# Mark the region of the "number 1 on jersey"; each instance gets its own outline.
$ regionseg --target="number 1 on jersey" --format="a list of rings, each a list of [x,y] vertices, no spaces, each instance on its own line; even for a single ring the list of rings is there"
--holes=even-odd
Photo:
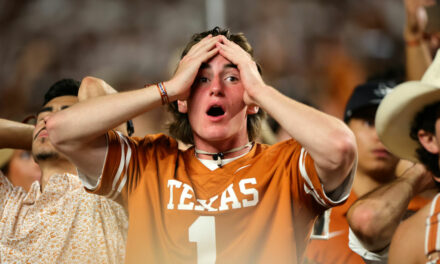
[[[197,243],[197,264],[214,264],[216,260],[216,245],[215,222],[215,216],[199,216],[194,223],[190,226],[188,231],[189,235],[189,241]]]

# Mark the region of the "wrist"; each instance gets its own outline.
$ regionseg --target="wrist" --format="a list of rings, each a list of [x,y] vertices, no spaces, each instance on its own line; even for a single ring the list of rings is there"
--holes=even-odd
[[[414,165],[405,172],[401,177],[404,182],[408,184],[411,189],[412,193],[413,196],[418,194],[421,190],[421,183],[423,182],[424,176],[424,170],[418,166]]]
[[[405,34],[404,39],[406,46],[420,46],[423,40],[421,35],[407,34]]]
[[[256,89],[254,89],[253,93],[249,93],[248,91],[248,95],[252,102],[253,102],[257,105],[261,105],[261,101],[272,96],[272,92],[276,90],[272,87],[268,85],[264,85],[260,87],[259,87]]]
[[[171,80],[170,80],[163,82],[163,84],[166,87],[167,91],[168,98],[170,103],[175,101],[177,100],[181,100],[181,98],[179,98],[179,93],[180,92],[176,91],[176,87],[175,83]]]
[[[419,46],[423,43],[425,39],[425,34],[424,36],[423,32],[416,32],[409,30],[411,29],[406,28],[404,34],[404,40],[406,45],[409,46]]]

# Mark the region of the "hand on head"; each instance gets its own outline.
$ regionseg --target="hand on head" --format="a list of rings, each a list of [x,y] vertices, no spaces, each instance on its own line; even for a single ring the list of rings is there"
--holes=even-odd
[[[247,105],[256,106],[256,102],[252,99],[258,90],[265,86],[256,64],[251,55],[234,42],[229,40],[223,35],[214,36],[208,35],[199,42],[195,44],[181,60],[175,73],[171,80],[165,83],[169,94],[173,95],[179,100],[185,100],[189,97],[192,85],[197,76],[199,70],[203,63],[208,61],[219,54],[236,65],[240,73],[240,77],[245,89],[243,100]]]
[[[244,87],[244,93],[243,98],[245,103],[250,106],[254,106],[258,104],[252,99],[255,97],[256,93],[266,86],[258,70],[256,62],[252,59],[251,55],[244,50],[238,45],[232,41],[228,40],[224,35],[220,36],[220,41],[215,44],[219,49],[219,53],[224,57],[231,62],[236,65],[240,73],[241,81]]]
[[[179,100],[186,100],[189,96],[191,87],[197,75],[199,70],[202,63],[207,61],[213,57],[218,54],[218,49],[215,44],[220,40],[220,36],[215,36],[209,35],[194,45],[188,52],[180,61],[177,69],[174,75],[171,80],[165,83],[169,95],[175,97]]]

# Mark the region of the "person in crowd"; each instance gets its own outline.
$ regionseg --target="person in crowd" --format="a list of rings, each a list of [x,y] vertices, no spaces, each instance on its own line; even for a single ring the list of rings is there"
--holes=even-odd
[[[252,48],[242,33],[232,34],[227,30],[216,27],[212,30],[195,34],[184,50],[176,72],[170,80],[139,89],[85,101],[45,119],[49,138],[56,148],[72,160],[81,173],[94,181],[88,191],[121,200],[130,214],[126,259],[128,263],[300,263],[314,219],[327,208],[341,203],[348,197],[355,169],[356,146],[353,134],[340,120],[286,97],[264,82],[252,54]],[[137,138],[130,138],[114,131],[106,132],[119,123],[162,105],[170,104],[175,118],[170,127],[172,137],[161,134]],[[275,118],[294,138],[272,146],[263,145],[253,142],[258,135],[260,121],[263,114],[262,109]],[[102,80],[86,76],[81,85],[108,85]],[[180,151],[176,139],[192,145],[188,150]]]
[[[415,212],[411,208],[410,200],[423,198],[430,200],[436,193],[431,173],[421,164],[410,164],[408,171],[414,170],[420,172],[413,175],[406,173],[401,177],[369,193],[353,204],[348,213],[348,218],[352,232],[350,232],[350,247],[362,256],[367,263],[386,263],[391,239],[399,223]],[[438,44],[436,34],[427,34],[427,29],[432,30],[432,25],[428,25],[428,20],[437,19],[433,17],[428,18],[426,9],[435,7],[435,1],[405,0],[406,20],[404,34],[406,46],[406,67],[408,80],[419,80],[432,61],[432,52]],[[401,164],[410,162],[402,160]]]
[[[420,81],[409,81],[399,85],[383,100],[378,109],[375,122],[378,134],[381,140],[391,152],[404,159],[423,164],[433,175],[434,180],[438,185],[440,176],[439,171],[439,132],[440,78],[440,54],[438,54]],[[436,263],[440,261],[439,256],[437,223],[438,215],[438,193],[431,203],[400,224],[394,234],[390,246],[388,263]],[[407,192],[408,186],[402,186],[399,191]]]
[[[51,86],[45,96],[43,106],[38,113],[36,127],[30,131],[29,126],[3,120],[0,124],[0,147],[18,147],[16,142],[21,142],[21,148],[32,149],[32,154],[41,169],[41,180],[33,182],[28,192],[22,188],[14,186],[7,177],[0,175],[0,263],[124,263],[126,235],[128,227],[128,221],[126,211],[118,204],[110,199],[85,192],[83,185],[76,173],[76,169],[70,161],[62,154],[55,150],[49,140],[45,122],[46,117],[70,107],[78,102],[78,91],[80,83],[71,79],[63,79]],[[81,91],[80,95],[95,94],[98,92]]]
[[[307,262],[316,263],[364,263],[363,259],[349,248],[348,243],[349,228],[347,216],[348,209],[361,197],[378,188],[385,186],[397,178],[396,171],[399,159],[388,151],[380,141],[375,130],[374,119],[377,108],[384,96],[389,93],[396,84],[396,80],[390,79],[371,80],[357,86],[348,100],[344,114],[344,121],[353,132],[356,138],[358,153],[358,165],[351,194],[346,204],[327,210],[317,221],[306,253]],[[430,200],[419,197],[409,205],[408,210],[416,211]],[[411,178],[422,179],[424,174],[414,168],[406,171],[401,178]],[[378,230],[381,223],[377,223]]]

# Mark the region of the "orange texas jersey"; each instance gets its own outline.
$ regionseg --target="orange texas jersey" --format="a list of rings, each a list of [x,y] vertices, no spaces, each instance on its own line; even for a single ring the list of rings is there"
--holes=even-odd
[[[348,263],[353,264],[361,264],[365,263],[361,257],[350,249],[348,245],[349,240],[348,235],[349,226],[346,217],[347,212],[351,205],[357,200],[357,196],[352,191],[345,204],[337,206],[328,210],[316,221],[313,233],[306,251],[305,258],[307,259],[307,263],[314,263],[323,264],[327,263],[338,264],[344,264]]]
[[[440,232],[439,227],[440,227],[439,223],[440,209],[440,194],[437,194],[433,200],[431,206],[429,215],[426,222],[425,241],[425,254],[427,257],[428,263],[436,264],[440,263],[439,253],[440,251]]]
[[[326,263],[339,264],[351,263],[349,264],[365,263],[361,256],[351,250],[348,245],[349,240],[348,236],[349,230],[348,222],[346,218],[348,210],[351,206],[358,198],[354,192],[351,193],[345,204],[327,210],[323,215],[319,217],[314,226],[310,242],[307,248],[305,256],[307,263],[315,263],[322,264]],[[408,209],[405,218],[416,212],[430,202],[430,199],[424,198],[420,196],[416,196],[409,202]]]
[[[162,134],[141,138],[127,138],[118,132],[110,131],[108,135],[108,151],[102,177],[94,193],[114,198],[127,207],[129,214],[129,228],[127,242],[126,263],[300,263],[314,219],[327,208],[343,202],[348,195],[348,189],[337,202],[331,201],[324,193],[310,155],[295,141],[291,140],[272,146],[255,144],[249,153],[213,171],[204,166],[196,157],[193,148],[183,151],[179,150],[176,140]]]

